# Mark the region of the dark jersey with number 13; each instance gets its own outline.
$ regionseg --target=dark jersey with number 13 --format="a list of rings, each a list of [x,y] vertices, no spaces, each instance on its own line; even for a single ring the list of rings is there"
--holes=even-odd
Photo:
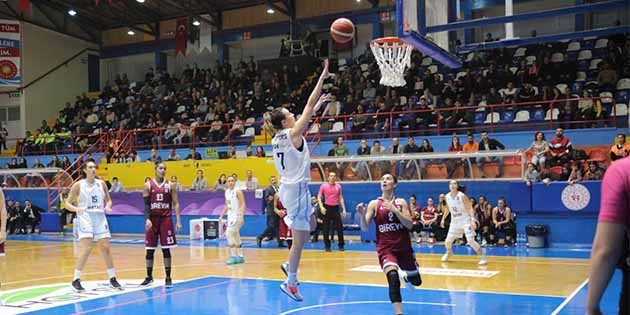
[[[150,216],[171,216],[172,212],[172,193],[169,181],[164,180],[160,185],[154,179],[150,179]]]

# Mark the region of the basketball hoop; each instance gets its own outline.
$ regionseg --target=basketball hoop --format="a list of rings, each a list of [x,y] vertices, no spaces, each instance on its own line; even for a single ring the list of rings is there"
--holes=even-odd
[[[380,84],[393,87],[405,86],[406,82],[404,78],[404,72],[406,68],[410,66],[411,59],[411,55],[413,47],[396,37],[386,37],[372,40],[370,44],[373,54],[379,66],[381,73],[381,77]]]

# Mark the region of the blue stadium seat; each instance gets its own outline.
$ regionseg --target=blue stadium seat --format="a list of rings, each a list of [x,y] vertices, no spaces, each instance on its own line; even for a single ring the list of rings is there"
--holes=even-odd
[[[501,123],[512,123],[514,119],[514,112],[512,111],[504,111],[502,115]]]
[[[616,102],[619,103],[629,103],[630,99],[630,90],[618,90],[616,94]]]
[[[480,125],[484,123],[486,116],[485,111],[481,112],[475,112],[474,115],[474,124],[476,125]]]
[[[545,117],[545,111],[542,109],[537,109],[533,111],[530,116],[532,118],[529,120],[534,121],[544,121]]]

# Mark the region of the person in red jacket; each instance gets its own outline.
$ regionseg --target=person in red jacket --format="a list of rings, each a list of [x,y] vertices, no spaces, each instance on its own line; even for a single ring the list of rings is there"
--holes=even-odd
[[[567,163],[570,159],[570,154],[572,150],[572,145],[570,141],[564,134],[563,128],[558,128],[556,131],[556,136],[550,141],[550,145],[551,165],[562,165]]]

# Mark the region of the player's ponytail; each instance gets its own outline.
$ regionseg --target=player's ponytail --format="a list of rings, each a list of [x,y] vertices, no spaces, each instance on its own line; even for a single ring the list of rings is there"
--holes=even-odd
[[[281,108],[275,108],[270,112],[266,112],[263,116],[263,128],[273,137],[279,130],[283,129],[282,125],[282,121],[286,118],[285,113]]]

